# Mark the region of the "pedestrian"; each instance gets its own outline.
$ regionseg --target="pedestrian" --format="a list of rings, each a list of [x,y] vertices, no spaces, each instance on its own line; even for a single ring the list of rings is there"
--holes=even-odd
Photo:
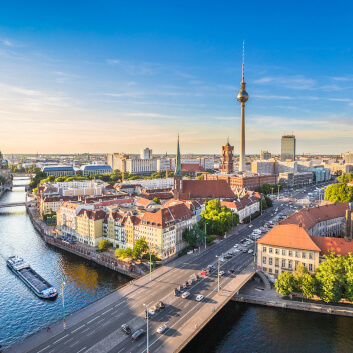
[[[47,332],[50,332],[51,328],[50,330],[50,326],[47,327]]]

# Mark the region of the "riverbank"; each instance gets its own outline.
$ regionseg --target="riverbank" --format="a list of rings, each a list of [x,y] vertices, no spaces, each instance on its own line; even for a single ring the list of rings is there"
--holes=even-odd
[[[94,262],[100,265],[120,273],[136,279],[146,274],[148,272],[143,270],[134,264],[128,264],[105,253],[97,253],[95,248],[87,245],[79,244],[71,244],[63,242],[61,239],[56,237],[52,227],[48,227],[36,216],[36,208],[33,207],[34,203],[26,205],[27,212],[34,227],[46,243],[65,251],[66,251]]]
[[[297,310],[336,315],[351,317],[353,317],[353,308],[343,306],[318,303],[306,302],[305,301],[301,302],[296,300],[285,299],[273,289],[265,288],[264,284],[257,281],[249,281],[247,285],[243,287],[241,291],[236,295],[234,296],[233,300],[238,302],[275,307],[279,308]]]

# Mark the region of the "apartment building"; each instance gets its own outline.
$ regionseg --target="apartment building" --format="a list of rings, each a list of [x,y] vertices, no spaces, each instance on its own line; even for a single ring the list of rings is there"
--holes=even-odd
[[[103,239],[103,224],[105,217],[105,212],[100,210],[97,211],[85,209],[81,209],[76,218],[76,232],[80,237],[79,241],[92,246],[98,246],[99,241]]]

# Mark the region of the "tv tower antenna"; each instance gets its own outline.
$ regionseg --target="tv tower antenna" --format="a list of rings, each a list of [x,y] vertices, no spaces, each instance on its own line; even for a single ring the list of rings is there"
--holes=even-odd
[[[244,82],[244,44],[245,40],[243,40],[243,54],[242,69],[242,82]]]

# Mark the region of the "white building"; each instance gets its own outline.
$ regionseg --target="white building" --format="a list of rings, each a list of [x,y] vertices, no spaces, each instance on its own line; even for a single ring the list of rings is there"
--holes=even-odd
[[[174,179],[172,178],[164,178],[160,179],[146,179],[125,181],[119,184],[122,185],[137,185],[135,184],[141,185],[142,188],[153,189],[157,189],[168,188],[173,187],[174,183]]]
[[[151,159],[153,158],[152,149],[146,148],[145,149],[141,149],[140,152],[140,159]]]

